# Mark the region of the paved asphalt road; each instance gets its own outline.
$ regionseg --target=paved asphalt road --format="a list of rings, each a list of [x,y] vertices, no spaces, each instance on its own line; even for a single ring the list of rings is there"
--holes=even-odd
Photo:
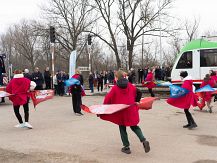
[[[165,100],[156,101],[152,110],[146,111],[140,111],[140,126],[149,142],[150,140],[151,149],[150,153],[145,153],[141,144],[133,132],[128,129],[129,138],[131,145],[132,154],[127,155],[119,151],[122,146],[119,134],[118,126],[100,119],[94,115],[85,113],[85,116],[75,116],[72,112],[71,97],[56,97],[53,99],[39,104],[35,111],[30,103],[31,110],[30,113],[30,122],[34,128],[33,130],[13,128],[18,123],[13,113],[12,107],[9,101],[5,104],[0,104],[0,163],[66,163],[71,162],[92,163],[96,162],[119,163],[178,163],[217,163],[217,104],[214,104],[213,114],[191,110],[196,121],[199,127],[194,130],[183,129],[182,126],[187,123],[182,110],[174,108],[166,104]],[[88,96],[83,98],[83,103],[87,105],[100,104],[103,100],[103,96]]]

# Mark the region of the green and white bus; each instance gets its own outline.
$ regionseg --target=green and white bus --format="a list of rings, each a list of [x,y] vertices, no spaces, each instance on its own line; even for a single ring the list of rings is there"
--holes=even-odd
[[[203,39],[197,39],[199,40],[194,40],[186,44],[183,48],[180,53],[177,57],[171,72],[171,79],[172,83],[176,84],[180,84],[181,82],[180,75],[179,77],[180,71],[187,71],[188,73],[192,78],[195,85],[201,84],[203,79],[205,75],[209,73],[209,70],[212,70],[217,71],[217,42],[213,42],[207,41]]]

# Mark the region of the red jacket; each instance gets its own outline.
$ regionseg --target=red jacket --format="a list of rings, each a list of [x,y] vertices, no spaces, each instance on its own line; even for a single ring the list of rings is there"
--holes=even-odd
[[[132,84],[128,82],[126,88],[121,88],[116,85],[112,87],[111,91],[107,94],[104,100],[104,104],[126,104],[133,105],[128,108],[112,114],[106,115],[100,115],[100,117],[101,119],[109,121],[119,125],[128,126],[136,126],[139,122],[139,117],[138,106],[132,104],[135,104],[136,94],[136,87],[132,85]]]
[[[202,92],[201,94],[202,98],[206,101],[210,101],[212,99],[212,95],[211,92]],[[201,88],[209,84],[212,88],[213,87],[215,86],[215,82],[213,78],[212,78],[207,82],[203,81],[201,85],[200,84],[200,88]]]
[[[154,88],[156,85],[153,81],[154,81],[154,76],[152,72],[149,72],[147,75],[146,79],[145,80],[147,83],[143,85],[150,89]]]
[[[177,98],[169,98],[167,101],[167,103],[173,106],[183,109],[189,109],[191,105],[193,106],[197,106],[198,97],[193,92],[193,87],[192,89],[193,83],[193,82],[190,78],[186,77],[186,80],[185,78],[183,85],[182,83],[182,88],[184,88],[190,91],[184,96]]]
[[[28,90],[29,92],[30,86],[30,82],[32,81],[28,80],[30,79],[24,78],[23,74],[16,74],[14,77],[9,83],[6,88],[6,91],[11,94],[14,94],[11,96],[9,96],[9,98],[13,103],[14,106],[21,105],[23,105],[27,103],[27,98],[29,95]]]
[[[217,81],[217,76],[216,75],[212,75],[214,76],[211,76],[211,80],[212,78],[216,83]]]

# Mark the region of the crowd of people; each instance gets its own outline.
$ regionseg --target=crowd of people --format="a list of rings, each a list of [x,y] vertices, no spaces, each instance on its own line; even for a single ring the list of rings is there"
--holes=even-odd
[[[132,76],[135,72],[132,68],[128,74],[121,70],[105,72],[95,72],[89,74],[89,85],[93,88],[97,81],[98,91],[102,90],[104,84],[111,83],[114,85],[108,94],[104,97],[104,104],[126,104],[130,106],[128,108],[112,114],[106,114],[98,115],[101,119],[109,121],[119,126],[120,135],[123,145],[122,152],[127,154],[131,153],[130,145],[127,134],[126,127],[130,127],[132,131],[136,134],[143,146],[146,153],[150,151],[150,146],[142,131],[138,125],[139,121],[139,115],[137,102],[139,102],[142,96],[141,91],[132,84],[136,79]],[[19,70],[15,70],[13,79],[7,84],[6,91],[13,95],[9,97],[13,104],[14,112],[16,117],[19,122],[20,123],[14,127],[22,128],[26,127],[30,129],[33,127],[29,123],[29,91],[36,89],[37,90],[43,89],[43,84],[45,81],[45,89],[51,89],[51,75],[47,67],[43,75],[37,67],[35,70],[31,75],[26,68],[23,72]],[[192,129],[198,127],[192,115],[189,110],[191,106],[198,106],[198,96],[206,102],[211,114],[212,110],[211,101],[213,95],[209,92],[203,92],[199,95],[194,94],[193,81],[187,71],[180,72],[180,77],[183,82],[181,87],[188,90],[186,94],[177,98],[168,98],[167,103],[178,108],[183,109],[188,123],[182,127],[185,128]],[[69,91],[72,95],[72,101],[74,113],[79,116],[84,115],[81,111],[82,97],[85,93],[83,88],[84,80],[79,70],[76,70],[72,78],[77,79],[80,84],[75,84],[69,87]],[[142,80],[144,86],[148,87],[151,96],[154,97],[152,90],[155,85],[154,80],[156,80],[156,66],[148,69],[145,79]],[[64,81],[68,78],[64,72],[60,71],[55,75],[56,77],[57,85],[60,97],[64,94]],[[210,73],[205,76],[201,87],[208,85],[215,88],[217,85],[217,77],[215,72],[211,70]],[[24,122],[19,112],[19,109],[22,104],[24,111]],[[91,89],[92,93],[93,89]]]
[[[160,66],[156,66],[150,67],[146,66],[145,68],[138,68],[138,73],[135,72],[137,71],[133,68],[130,69],[125,75],[131,84],[140,84],[144,82],[145,81],[150,80],[150,72],[154,73],[152,78],[151,76],[151,80],[155,81],[156,80],[162,80],[167,81],[170,79],[171,71],[171,67],[168,66],[160,68]],[[97,87],[98,92],[102,91],[104,90],[102,89],[107,87],[107,84],[114,84],[115,76],[115,70],[110,70],[108,71],[98,71],[90,72],[88,80],[89,82],[89,87],[92,94],[94,91],[94,87]],[[152,96],[154,96],[152,92]],[[149,92],[151,91],[150,89]],[[148,80],[147,78],[148,76]]]
[[[28,69],[25,69],[23,73],[24,73],[24,77],[28,78],[30,80],[35,82],[36,83],[36,87],[35,90],[52,89],[52,75],[48,67],[47,66],[43,73],[39,71],[39,69],[37,66],[32,74],[30,74]],[[68,93],[68,89],[69,88],[65,87],[64,82],[69,79],[69,75],[63,71],[58,71],[53,78],[53,84],[55,92],[55,94],[60,95],[58,96],[62,96]]]

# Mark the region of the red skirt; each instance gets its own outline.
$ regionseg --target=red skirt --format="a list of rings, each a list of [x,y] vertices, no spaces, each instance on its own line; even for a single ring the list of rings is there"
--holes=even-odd
[[[177,98],[171,98],[167,99],[167,103],[178,108],[183,109],[189,109],[191,105],[192,106],[195,106],[193,107],[197,106],[198,97],[192,92],[190,92],[184,96]]]

